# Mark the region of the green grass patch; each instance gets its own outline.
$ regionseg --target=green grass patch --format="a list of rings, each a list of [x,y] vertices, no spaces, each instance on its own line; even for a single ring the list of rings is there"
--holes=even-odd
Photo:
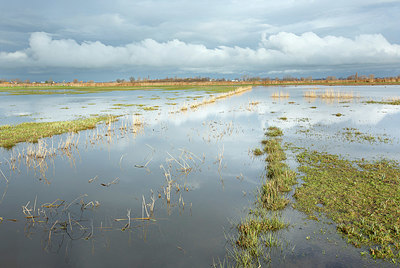
[[[144,110],[147,111],[154,111],[159,109],[159,106],[145,106],[141,108]]]
[[[117,104],[113,104],[113,106],[118,107],[131,107],[136,105],[134,104],[130,104],[116,103]]]
[[[263,155],[263,151],[261,150],[262,149],[256,148],[253,150],[252,151],[255,156],[258,156]]]
[[[286,155],[281,145],[281,139],[276,137],[284,135],[283,134],[282,130],[276,127],[270,127],[266,133],[267,139],[261,142],[265,145],[264,150],[267,154],[266,160],[267,164],[266,168],[267,170],[267,180],[261,188],[260,199],[264,207],[269,210],[281,210],[285,208],[290,201],[284,196],[284,192],[289,192],[294,184],[296,184],[296,173],[290,169],[284,161],[286,159]]]
[[[83,119],[68,121],[44,122],[38,122],[40,123],[32,122],[23,123],[16,125],[6,125],[0,126],[0,147],[7,148],[11,148],[18,143],[23,142],[29,142],[36,143],[41,138],[48,137],[69,132],[77,132],[83,130],[95,128],[98,123],[111,120],[116,120],[116,117],[104,116],[100,116],[96,117],[92,117]]]
[[[400,166],[398,162],[390,161],[385,159],[372,161],[361,160],[355,161],[347,160],[339,156],[326,153],[305,151],[298,154],[297,159],[300,165],[299,170],[304,174],[303,178],[304,184],[296,190],[295,197],[297,201],[295,207],[311,216],[317,213],[324,213],[337,224],[337,230],[352,244],[357,247],[364,245],[370,248],[370,253],[373,258],[380,258],[388,260],[400,260]]]
[[[266,133],[264,134],[268,137],[275,137],[282,136],[283,134],[282,130],[280,128],[273,126],[272,126],[268,128]]]
[[[29,117],[33,115],[34,114],[22,114],[18,115],[18,117]]]
[[[262,263],[267,263],[270,261],[270,257],[268,253],[272,248],[280,246],[280,241],[275,238],[273,234],[278,231],[288,227],[289,225],[280,219],[280,217],[276,214],[270,214],[264,209],[256,209],[256,211],[250,211],[250,214],[237,225],[236,228],[238,235],[233,242],[234,242],[234,249],[231,253],[233,260],[235,261],[236,267],[261,267]]]
[[[372,100],[366,101],[363,103],[372,104],[378,104],[395,105],[400,105],[400,99],[395,99],[397,100],[393,100],[383,101],[385,100],[380,101],[376,101]]]

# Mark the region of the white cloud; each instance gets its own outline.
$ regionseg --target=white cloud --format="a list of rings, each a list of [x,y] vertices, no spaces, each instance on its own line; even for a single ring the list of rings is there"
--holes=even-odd
[[[214,48],[208,48],[204,45],[187,43],[176,39],[165,42],[158,42],[152,39],[147,39],[122,46],[114,46],[106,45],[98,41],[79,43],[72,39],[53,39],[50,34],[42,32],[31,33],[28,49],[9,53],[0,51],[0,63],[4,68],[11,67],[55,67],[78,68],[117,68],[126,66],[137,67],[166,68],[176,70],[189,70],[221,72],[256,70],[288,69],[315,68],[331,67],[336,68],[347,65],[370,65],[376,67],[388,65],[394,65],[398,67],[400,60],[400,45],[389,43],[381,34],[367,35],[359,35],[353,38],[347,38],[339,36],[329,36],[321,37],[311,32],[304,33],[300,35],[284,32],[271,35],[263,35],[257,49],[235,46],[221,46]]]

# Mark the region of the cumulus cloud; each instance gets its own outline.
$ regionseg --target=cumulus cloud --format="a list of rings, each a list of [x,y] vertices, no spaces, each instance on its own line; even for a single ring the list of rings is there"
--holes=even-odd
[[[4,68],[15,67],[55,67],[78,68],[117,68],[127,66],[134,67],[169,68],[175,70],[191,70],[221,72],[255,70],[294,68],[311,68],[338,67],[348,65],[369,65],[374,66],[399,65],[400,59],[400,45],[390,43],[381,34],[365,35],[359,35],[353,38],[347,38],[339,36],[329,36],[321,37],[312,32],[304,33],[300,35],[285,32],[269,35],[264,34],[256,48],[233,46],[221,46],[214,48],[209,48],[204,45],[187,43],[176,39],[165,42],[158,42],[152,39],[146,39],[140,42],[131,43],[121,46],[111,46],[98,41],[94,42],[78,42],[72,39],[54,39],[50,34],[42,32],[36,32],[31,34],[28,48],[14,52],[0,52],[0,63]]]

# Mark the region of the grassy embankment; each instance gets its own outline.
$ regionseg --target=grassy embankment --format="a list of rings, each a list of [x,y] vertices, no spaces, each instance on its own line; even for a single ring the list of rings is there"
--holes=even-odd
[[[0,126],[0,147],[7,148],[11,148],[18,143],[23,142],[29,142],[36,143],[41,138],[48,137],[69,132],[77,132],[82,130],[91,129],[95,128],[98,123],[113,120],[117,117],[103,116],[99,116],[97,117],[92,117],[88,118],[69,121],[43,122],[33,122],[23,123],[16,125],[4,125]]]
[[[266,133],[266,139],[261,142],[264,146],[263,150],[256,149],[252,152],[256,155],[262,155],[267,154],[266,160],[266,179],[257,194],[254,206],[250,211],[246,218],[237,225],[238,237],[234,238],[233,249],[230,256],[238,267],[253,267],[260,266],[262,262],[268,262],[270,259],[268,253],[272,248],[282,246],[281,242],[276,238],[275,232],[286,228],[289,224],[284,222],[280,215],[280,211],[288,205],[289,201],[285,196],[296,182],[296,173],[293,171],[283,162],[286,158],[285,152],[281,146],[281,141],[282,131],[278,128],[274,127],[270,127]]]
[[[302,186],[296,189],[295,196],[296,200],[295,207],[314,218],[318,217],[318,213],[323,213],[337,224],[337,230],[352,244],[357,247],[365,246],[369,248],[369,252],[373,258],[381,258],[395,262],[400,260],[400,164],[393,161],[385,160],[365,161],[367,160],[350,161],[333,154],[305,151],[298,154],[297,158],[300,165],[299,171],[305,174],[302,178],[304,182]],[[360,254],[364,255],[368,252],[362,251]]]

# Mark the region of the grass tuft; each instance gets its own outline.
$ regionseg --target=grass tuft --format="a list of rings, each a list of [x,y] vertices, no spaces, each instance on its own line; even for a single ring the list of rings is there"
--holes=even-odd
[[[267,131],[265,135],[268,137],[273,137],[282,136],[283,134],[283,133],[281,129],[277,127],[272,126],[268,128]]]

